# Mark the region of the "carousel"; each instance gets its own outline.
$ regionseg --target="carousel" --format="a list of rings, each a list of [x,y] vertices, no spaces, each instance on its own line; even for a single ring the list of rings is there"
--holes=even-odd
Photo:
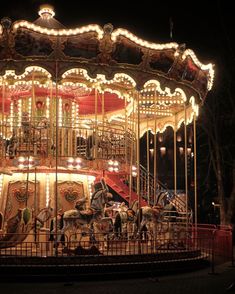
[[[186,49],[185,44],[169,43],[164,44],[152,43],[141,39],[125,29],[114,29],[110,23],[103,26],[93,25],[68,29],[54,18],[55,12],[51,6],[45,5],[39,9],[39,18],[33,22],[22,20],[13,22],[8,18],[2,18],[0,28],[0,225],[0,255],[34,256],[62,256],[91,248],[104,255],[155,253],[158,248],[172,247],[183,250],[190,245],[186,241],[192,223],[197,224],[197,191],[196,122],[200,107],[213,83],[214,72],[212,64],[202,64],[191,49]],[[159,135],[172,128],[172,162],[173,186],[170,190],[158,180],[158,153]],[[188,198],[188,159],[189,153],[193,161],[194,199],[194,210],[190,206]],[[183,157],[184,191],[179,194],[177,185],[179,153]],[[189,126],[193,133],[193,149],[188,146]],[[177,140],[180,127],[184,146],[178,147]],[[147,137],[145,146],[140,143],[143,136]],[[143,165],[140,158],[144,153],[146,159]],[[166,147],[161,147],[161,153],[166,152]],[[177,242],[171,241],[177,236]],[[102,233],[102,238],[95,235]]]

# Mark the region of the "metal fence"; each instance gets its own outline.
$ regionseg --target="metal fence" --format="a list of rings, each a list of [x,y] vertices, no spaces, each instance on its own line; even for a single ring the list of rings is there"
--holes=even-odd
[[[117,236],[115,232],[111,232],[104,234],[100,234],[96,233],[88,234],[83,233],[66,235],[62,241],[60,234],[52,239],[49,233],[40,233],[39,235],[29,234],[25,241],[17,244],[17,240],[21,238],[21,234],[12,234],[10,242],[0,237],[0,257],[1,263],[8,262],[10,257],[15,262],[22,264],[29,262],[30,258],[38,258],[37,262],[46,262],[46,258],[57,258],[56,264],[60,264],[60,259],[63,264],[67,262],[59,258],[65,258],[69,264],[76,264],[79,262],[87,262],[87,257],[97,257],[101,258],[114,257],[130,258],[140,256],[142,261],[153,258],[154,261],[163,262],[171,260],[205,260],[210,262],[211,266],[211,272],[214,272],[216,264],[230,260],[233,265],[233,255],[232,232],[231,227],[218,227],[207,225],[192,226],[188,231],[182,229],[178,230],[170,230],[164,234],[160,232],[153,233],[145,232],[136,236],[127,232],[121,236]],[[102,262],[102,258],[98,262]],[[15,243],[11,240],[14,239]]]

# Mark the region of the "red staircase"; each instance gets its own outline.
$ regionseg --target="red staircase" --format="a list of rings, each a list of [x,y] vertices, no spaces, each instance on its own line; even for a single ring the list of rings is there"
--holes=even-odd
[[[131,198],[129,188],[125,183],[123,183],[122,179],[121,179],[119,174],[107,173],[105,175],[105,180],[107,185],[111,187],[114,191],[130,204],[130,202],[133,202],[134,200],[138,200],[138,196],[137,193],[132,190],[131,194]],[[143,199],[141,199],[141,206],[143,206],[147,205],[147,201],[146,201]]]

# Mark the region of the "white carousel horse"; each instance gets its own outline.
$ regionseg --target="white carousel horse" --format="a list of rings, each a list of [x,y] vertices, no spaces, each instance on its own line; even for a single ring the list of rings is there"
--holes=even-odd
[[[115,237],[117,238],[121,238],[126,237],[129,241],[129,239],[133,238],[137,228],[136,227],[136,214],[138,206],[138,202],[136,199],[132,204],[130,208],[128,208],[123,202],[120,206],[120,208],[115,218],[114,227]]]
[[[157,232],[160,228],[160,226],[163,219],[164,214],[162,206],[158,204],[152,207],[150,206],[144,206],[137,210],[137,216],[138,235],[142,237],[142,232],[147,229],[147,233],[148,233],[154,237],[154,240]]]
[[[40,228],[42,231],[43,229],[43,227],[46,221],[47,221],[52,217],[53,213],[53,208],[52,208],[49,206],[40,210],[38,215],[35,218],[36,226]]]
[[[61,233],[63,234],[68,230],[72,228],[74,228],[75,232],[79,227],[82,231],[88,232],[92,230],[92,224],[95,222],[100,222],[101,220],[104,216],[104,211],[105,205],[109,203],[111,198],[112,198],[112,194],[108,192],[108,188],[104,185],[102,185],[102,188],[94,192],[91,198],[91,200],[90,207],[86,210],[80,210],[76,209],[70,210],[64,212],[63,220],[64,224],[62,230],[61,228]]]

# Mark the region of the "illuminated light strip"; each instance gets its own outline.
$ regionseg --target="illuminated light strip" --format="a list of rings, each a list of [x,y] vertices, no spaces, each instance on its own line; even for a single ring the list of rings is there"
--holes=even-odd
[[[145,110],[140,110],[140,113],[145,114],[151,114],[161,116],[172,116],[173,114],[169,112],[163,112],[155,111],[157,112],[153,111]]]
[[[177,125],[177,129],[179,129],[182,123],[184,122],[184,118],[182,118],[178,121]]]
[[[162,128],[158,128],[156,129],[156,133],[163,133],[166,129],[168,127],[172,127],[173,130],[174,128],[174,124],[171,122],[168,122],[164,123],[164,124]],[[147,127],[145,130],[144,128],[140,134],[140,137],[142,137],[145,133],[147,131]],[[149,127],[148,129],[152,134],[156,134],[155,133],[152,127]]]
[[[72,74],[81,75],[89,81],[92,82],[97,82],[97,79],[96,78],[94,79],[89,76],[87,72],[87,70],[80,68],[74,68],[72,69],[71,69],[65,72],[62,76],[63,79],[67,77],[68,75]],[[99,75],[102,76],[104,75]]]
[[[102,39],[103,35],[103,31],[99,25],[92,25],[84,26],[79,28],[71,29],[50,29],[42,27],[38,25],[36,25],[27,21],[18,21],[14,23],[13,28],[15,31],[20,28],[24,28],[43,34],[57,36],[68,36],[77,35],[89,32],[93,32],[97,33],[97,35],[98,39]]]
[[[14,70],[7,70],[5,71],[5,75],[1,76],[4,78],[9,77],[7,76],[12,76],[16,79],[20,79],[24,78],[29,74],[34,71],[35,72],[41,72],[47,75],[48,78],[51,78],[51,74],[45,69],[41,67],[37,66],[30,66],[26,68],[24,73],[20,75],[16,75]]]
[[[48,95],[46,98],[46,118],[49,119],[50,113],[50,98]]]
[[[170,97],[179,96],[179,93],[183,99],[184,102],[187,101],[187,97],[184,91],[180,88],[176,88],[174,92],[175,93],[171,93],[170,88],[166,87],[165,90],[162,90],[160,84],[160,82],[156,80],[149,80],[144,84],[144,88],[145,89],[141,90],[141,93],[148,91],[149,91],[147,87],[152,84],[156,86],[156,88],[150,88],[150,91],[157,91],[161,94],[168,94],[166,95]]]
[[[110,123],[112,120],[123,121],[124,123],[125,119],[125,115],[115,114],[117,115],[112,115],[108,120]]]
[[[62,100],[60,96],[59,101],[59,106],[58,104],[59,108],[59,111],[58,124],[61,128],[62,124]]]
[[[10,129],[12,132],[13,128],[13,117],[14,113],[13,104],[14,106],[13,101],[11,101],[10,104]]]
[[[79,122],[79,104],[76,104],[76,114],[75,121],[75,125],[78,126]]]
[[[187,100],[187,97],[184,91],[180,88],[176,88],[175,91],[175,93],[180,93],[181,96],[184,102],[188,101]]]
[[[146,88],[150,85],[153,85],[151,84],[155,85],[156,88],[154,89],[153,87],[150,91],[154,90],[153,91],[157,90],[160,94],[165,94],[165,91],[161,89],[161,86],[159,81],[155,80],[150,80],[148,81],[144,84],[143,88]],[[141,92],[144,91],[144,89],[142,91],[141,89]],[[147,91],[149,90],[147,89],[145,89]]]
[[[189,101],[191,103],[193,111],[196,115],[197,117],[199,114],[199,107],[196,103],[195,101],[195,97],[193,96],[192,96]]]
[[[136,86],[136,83],[134,79],[128,75],[123,73],[117,73],[115,74],[113,79],[111,80],[107,80],[104,74],[97,74],[96,78],[92,78],[88,75],[87,70],[79,68],[75,68],[67,71],[62,75],[63,80],[71,74],[74,74],[81,75],[89,81],[95,83],[100,83],[98,82],[105,84],[111,84],[115,82],[124,82],[124,78],[125,79],[134,87]],[[71,82],[63,82],[63,84],[69,83],[73,83]],[[93,86],[96,87],[96,86],[97,85]],[[75,84],[74,82],[73,84]]]
[[[32,97],[31,96],[28,100],[28,109],[29,117],[31,117],[32,101]]]
[[[18,86],[30,86],[32,85],[32,80],[27,80],[29,81],[13,81],[13,84],[10,85],[8,84],[9,89],[14,89]],[[34,79],[33,83],[34,81],[34,85],[38,86],[39,88],[43,88],[47,89],[49,87],[50,83],[51,82],[47,82],[42,84],[38,81],[35,81]]]
[[[130,82],[133,87],[136,87],[136,83],[134,79],[128,75],[123,73],[116,73],[114,76],[113,80],[117,82],[120,80],[118,79],[127,79],[128,81],[129,82]]]
[[[74,69],[67,70],[67,71],[63,73],[62,78],[66,78],[68,75],[72,74],[83,75],[85,77],[87,74],[88,76],[87,72],[88,71],[82,68],[72,68]]]
[[[115,30],[114,30],[111,35],[111,39],[115,42],[119,36],[123,36],[129,39],[135,43],[141,46],[151,49],[161,50],[166,49],[177,49],[179,45],[178,44],[174,42],[163,44],[150,43],[150,42],[143,40],[139,38],[125,29],[120,28]]]
[[[96,78],[92,78],[90,77],[85,69],[78,68],[74,68],[67,71],[62,75],[63,80],[64,79],[70,75],[73,74],[81,75],[89,81],[93,83],[98,83],[92,85],[91,88],[95,88],[99,90],[99,92],[104,93],[106,90],[108,93],[108,90],[101,89],[99,84],[107,84],[109,85],[114,83],[115,82],[124,82],[125,79],[130,83],[132,87],[136,87],[136,83],[133,78],[128,75],[123,73],[119,73],[115,74],[113,79],[111,80],[106,80],[106,79],[105,75],[101,74],[97,74]],[[72,85],[84,87],[85,89],[89,89],[86,84],[79,82],[75,82],[65,81],[61,83],[63,84],[61,85],[70,86],[74,86]],[[106,88],[109,89],[111,93],[116,93],[120,98],[127,97],[128,100],[129,98],[130,94],[117,94],[118,92],[121,93],[120,91],[111,89],[112,88]]]
[[[105,89],[100,92],[102,93],[103,91],[103,93],[107,92],[112,94],[116,94],[118,98],[123,99],[124,99],[126,95],[127,98],[127,102],[128,101],[129,95],[127,94],[123,94],[118,90],[113,89],[109,88],[105,88]]]
[[[48,207],[50,199],[50,175],[48,174],[46,174],[46,185],[45,189],[46,199],[46,207]]]
[[[90,196],[89,194],[90,198],[91,200],[92,192],[92,184],[94,183],[95,177],[93,176],[87,176],[88,182],[89,192]]]
[[[76,123],[76,105],[73,101],[72,103],[72,127],[75,127]]]
[[[171,113],[170,109],[166,108],[168,109],[165,108],[157,107],[156,112],[154,108],[155,108],[154,106],[150,108],[146,107],[142,107],[141,105],[140,110],[140,111],[144,113],[145,112],[147,111],[149,113],[154,113],[161,112],[171,114]]]
[[[21,125],[22,117],[22,99],[20,99],[17,101],[18,111],[18,127],[22,126]]]
[[[183,54],[182,57],[183,61],[187,56],[190,56],[195,64],[202,70],[207,71],[209,71],[209,78],[207,88],[209,90],[211,90],[213,83],[214,77],[214,73],[213,64],[210,63],[206,65],[201,63],[198,59],[192,49],[186,49]]]
[[[91,91],[92,89],[93,88],[89,88],[86,84],[79,82],[62,82],[62,85],[57,86],[60,88],[58,89],[63,89],[63,86],[68,87],[73,87],[71,86],[80,87],[86,90],[87,91]]]
[[[159,128],[158,127],[157,132],[162,133],[166,130],[166,128],[170,126],[170,127],[174,128],[174,124],[170,123],[172,122],[167,122],[167,124],[166,122],[162,128]]]
[[[168,107],[172,105],[179,104],[183,104],[184,102],[185,101],[177,100],[161,101],[157,100],[156,103],[157,105],[162,106]],[[152,104],[154,103],[154,100],[141,100],[139,104],[141,105]]]
[[[1,198],[2,191],[3,181],[3,174],[0,174],[0,200]]]

